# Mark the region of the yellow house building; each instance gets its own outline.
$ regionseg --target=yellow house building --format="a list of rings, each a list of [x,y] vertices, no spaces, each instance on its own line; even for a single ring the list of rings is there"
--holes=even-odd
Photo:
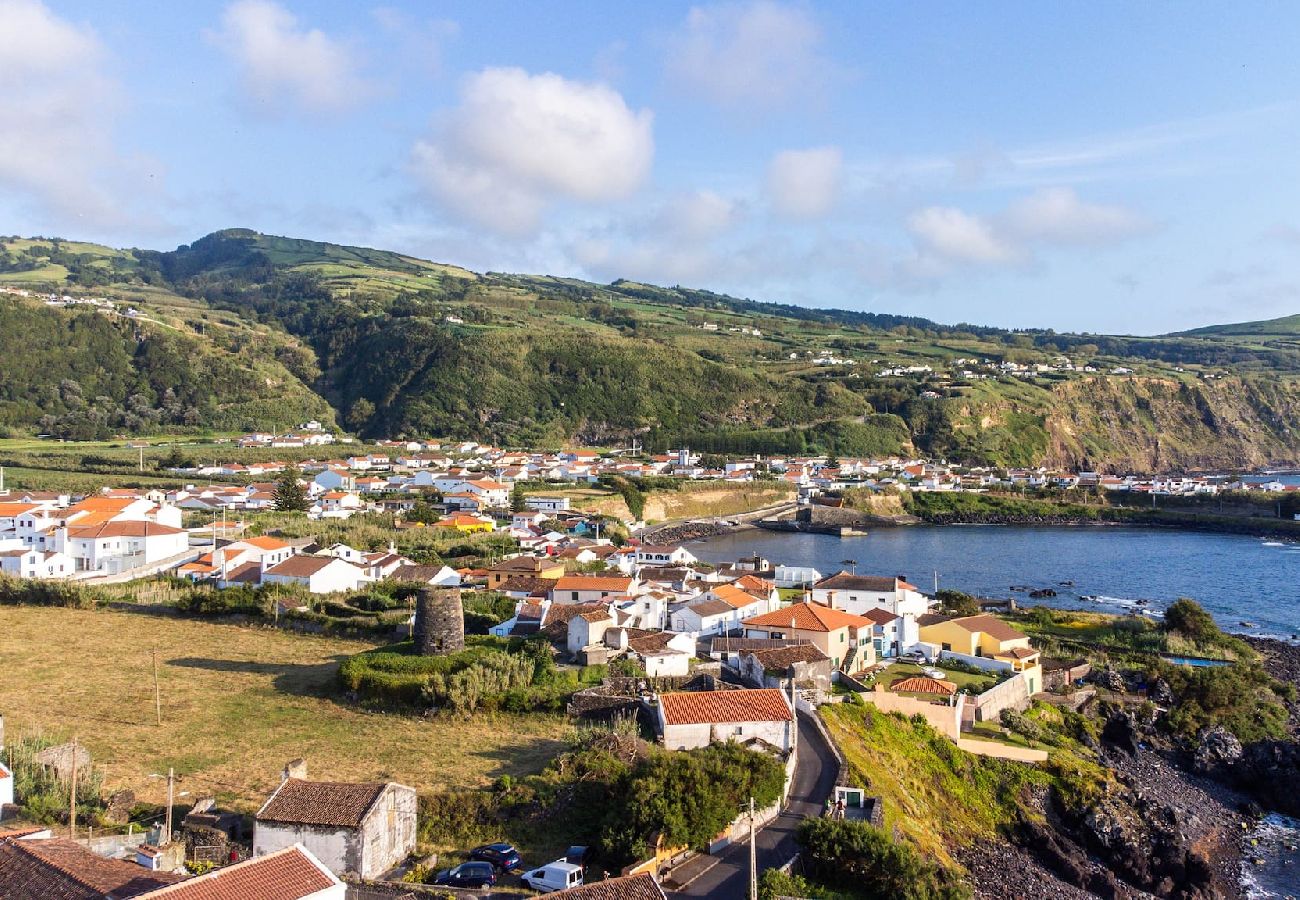
[[[454,529],[462,533],[490,532],[495,529],[495,521],[489,518],[462,513],[458,513],[438,521],[436,527]]]
[[[495,590],[503,583],[515,577],[522,577],[551,580],[558,580],[566,574],[564,562],[560,560],[527,556],[522,556],[503,561],[493,566],[488,571],[488,587]]]
[[[919,637],[922,642],[938,645],[942,650],[967,656],[987,658],[1009,663],[1013,671],[1025,673],[1031,695],[1043,689],[1039,651],[1031,647],[1029,637],[992,615],[980,615],[919,622]]]

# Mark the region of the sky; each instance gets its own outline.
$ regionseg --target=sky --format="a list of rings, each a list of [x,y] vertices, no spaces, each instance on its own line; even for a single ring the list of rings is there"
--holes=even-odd
[[[681,284],[767,301],[923,316],[942,322],[1142,334],[1300,313],[1300,5],[1282,2],[782,2],[656,3],[240,0],[167,4],[102,0],[0,0],[0,231],[167,250],[226,227],[390,249],[474,269]]]

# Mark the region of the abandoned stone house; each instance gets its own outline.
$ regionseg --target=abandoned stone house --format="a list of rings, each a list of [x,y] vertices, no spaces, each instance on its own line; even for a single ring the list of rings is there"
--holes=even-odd
[[[407,857],[415,849],[417,804],[415,789],[395,783],[345,783],[306,780],[306,765],[297,760],[286,767],[284,780],[255,816],[253,854],[257,858],[300,842],[336,874],[353,873],[363,878],[377,878]]]

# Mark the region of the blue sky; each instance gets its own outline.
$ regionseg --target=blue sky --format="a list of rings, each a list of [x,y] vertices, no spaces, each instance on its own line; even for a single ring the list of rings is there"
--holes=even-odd
[[[173,4],[58,0],[0,0],[0,232],[62,236],[165,250],[224,226],[381,247],[474,268],[678,283],[768,300],[928,316],[941,321],[1148,334],[1300,312],[1300,69],[1295,63],[1300,7],[1281,3],[815,3],[763,0],[707,4],[245,1]]]

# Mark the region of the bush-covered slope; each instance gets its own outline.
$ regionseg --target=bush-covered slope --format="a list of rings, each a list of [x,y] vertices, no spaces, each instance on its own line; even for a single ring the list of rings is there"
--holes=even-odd
[[[275,358],[279,342],[268,342],[245,330],[209,328],[206,335],[191,334],[162,324],[92,311],[69,311],[14,297],[0,296],[0,359],[4,360],[0,389],[0,428],[35,428],[67,438],[96,439],[118,434],[196,428],[251,429],[278,423],[284,429],[312,417],[332,422],[332,409]]]

